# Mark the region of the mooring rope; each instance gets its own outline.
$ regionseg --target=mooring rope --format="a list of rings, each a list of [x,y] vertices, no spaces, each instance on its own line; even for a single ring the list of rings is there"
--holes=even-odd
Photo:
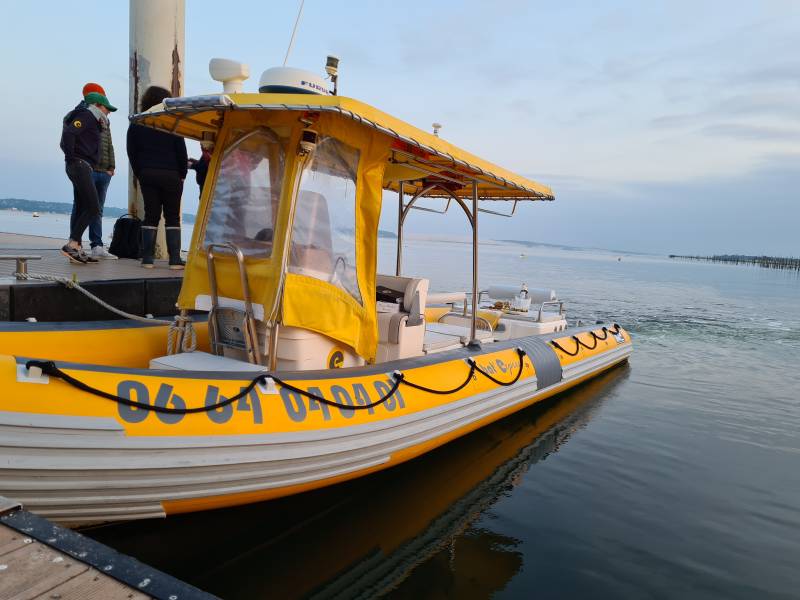
[[[147,317],[126,312],[110,304],[84,288],[76,279],[58,276],[42,274],[22,273],[17,272],[13,275],[18,279],[43,281],[59,283],[70,289],[75,289],[107,310],[123,318],[147,324],[168,325],[167,354],[173,354],[177,349],[175,345],[175,339],[178,334],[182,333],[180,348],[181,352],[191,352],[197,348],[197,337],[190,317],[177,314],[172,321]]]

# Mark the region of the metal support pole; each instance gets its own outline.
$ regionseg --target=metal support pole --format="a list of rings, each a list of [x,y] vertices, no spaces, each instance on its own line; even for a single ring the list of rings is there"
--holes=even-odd
[[[472,311],[470,341],[470,345],[478,344],[476,337],[476,333],[478,301],[478,220],[478,182],[473,180],[472,193],[472,210],[473,254],[472,258],[473,264],[472,297]]]
[[[397,238],[396,270],[396,276],[401,276],[402,254],[402,234],[403,228],[404,196],[403,183],[401,180],[400,183],[398,193],[398,215]]]
[[[129,114],[140,112],[142,96],[149,86],[156,85],[169,90],[172,96],[180,96],[183,92],[185,37],[185,0],[129,0]],[[144,206],[138,182],[129,167],[128,186],[128,212],[140,218],[144,219]],[[166,258],[166,247],[164,222],[161,218],[158,230],[155,251],[158,258]]]

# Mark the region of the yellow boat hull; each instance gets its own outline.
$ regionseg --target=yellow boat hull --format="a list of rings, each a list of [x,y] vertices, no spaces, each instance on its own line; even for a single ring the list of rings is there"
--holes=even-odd
[[[485,345],[482,350],[460,349],[427,356],[360,368],[275,374],[293,386],[344,405],[370,405],[392,389],[392,372],[399,368],[407,380],[424,387],[441,390],[457,387],[469,374],[468,357],[499,381],[512,381],[521,368],[519,380],[506,388],[475,372],[464,388],[452,394],[436,394],[403,385],[383,404],[364,410],[330,407],[279,385],[274,389],[258,386],[236,402],[215,410],[193,414],[165,414],[128,406],[80,390],[55,377],[31,377],[24,365],[32,357],[56,360],[61,370],[92,387],[145,404],[168,407],[210,406],[243,390],[258,372],[212,373],[142,369],[153,353],[147,340],[164,339],[163,327],[76,327],[53,331],[58,343],[47,344],[47,324],[40,324],[39,342],[20,342],[20,331],[0,332],[0,378],[4,395],[0,398],[0,446],[0,493],[53,520],[73,524],[156,517],[255,502],[310,490],[358,477],[407,461],[447,442],[576,385],[626,360],[632,351],[630,337],[622,328],[615,334],[599,326],[557,333],[556,344],[541,336]],[[72,363],[87,340],[105,342],[105,364]],[[516,346],[527,350],[521,362]]]

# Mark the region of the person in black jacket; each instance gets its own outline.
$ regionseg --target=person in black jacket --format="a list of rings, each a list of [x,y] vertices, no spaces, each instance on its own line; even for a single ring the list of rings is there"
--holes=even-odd
[[[101,121],[108,113],[116,110],[104,95],[92,94],[85,106],[78,106],[64,117],[60,145],[65,157],[65,170],[73,186],[76,217],[71,224],[69,242],[61,248],[61,252],[73,262],[83,264],[99,262],[94,258],[86,255],[81,246],[81,239],[86,229],[100,211],[100,203],[92,175],[98,163],[100,151]]]
[[[188,157],[184,138],[136,124],[130,124],[127,134],[127,152],[134,175],[138,179],[144,202],[145,214],[142,226],[142,267],[154,268],[154,250],[157,228],[163,209],[170,269],[183,269],[185,264],[180,255],[181,244],[180,216],[182,191],[188,168]],[[165,88],[151,86],[144,92],[141,110],[146,111],[171,96]]]

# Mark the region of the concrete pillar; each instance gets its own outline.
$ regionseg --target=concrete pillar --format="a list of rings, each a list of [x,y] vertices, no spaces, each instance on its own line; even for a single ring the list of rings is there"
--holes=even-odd
[[[145,90],[153,84],[170,90],[173,96],[183,95],[185,36],[185,0],[129,0],[129,45],[130,49],[129,78],[129,108],[132,114],[141,110],[140,100]],[[144,209],[138,184],[129,168],[129,186],[128,211],[143,219]],[[157,239],[156,257],[166,257],[166,248],[162,218]]]

